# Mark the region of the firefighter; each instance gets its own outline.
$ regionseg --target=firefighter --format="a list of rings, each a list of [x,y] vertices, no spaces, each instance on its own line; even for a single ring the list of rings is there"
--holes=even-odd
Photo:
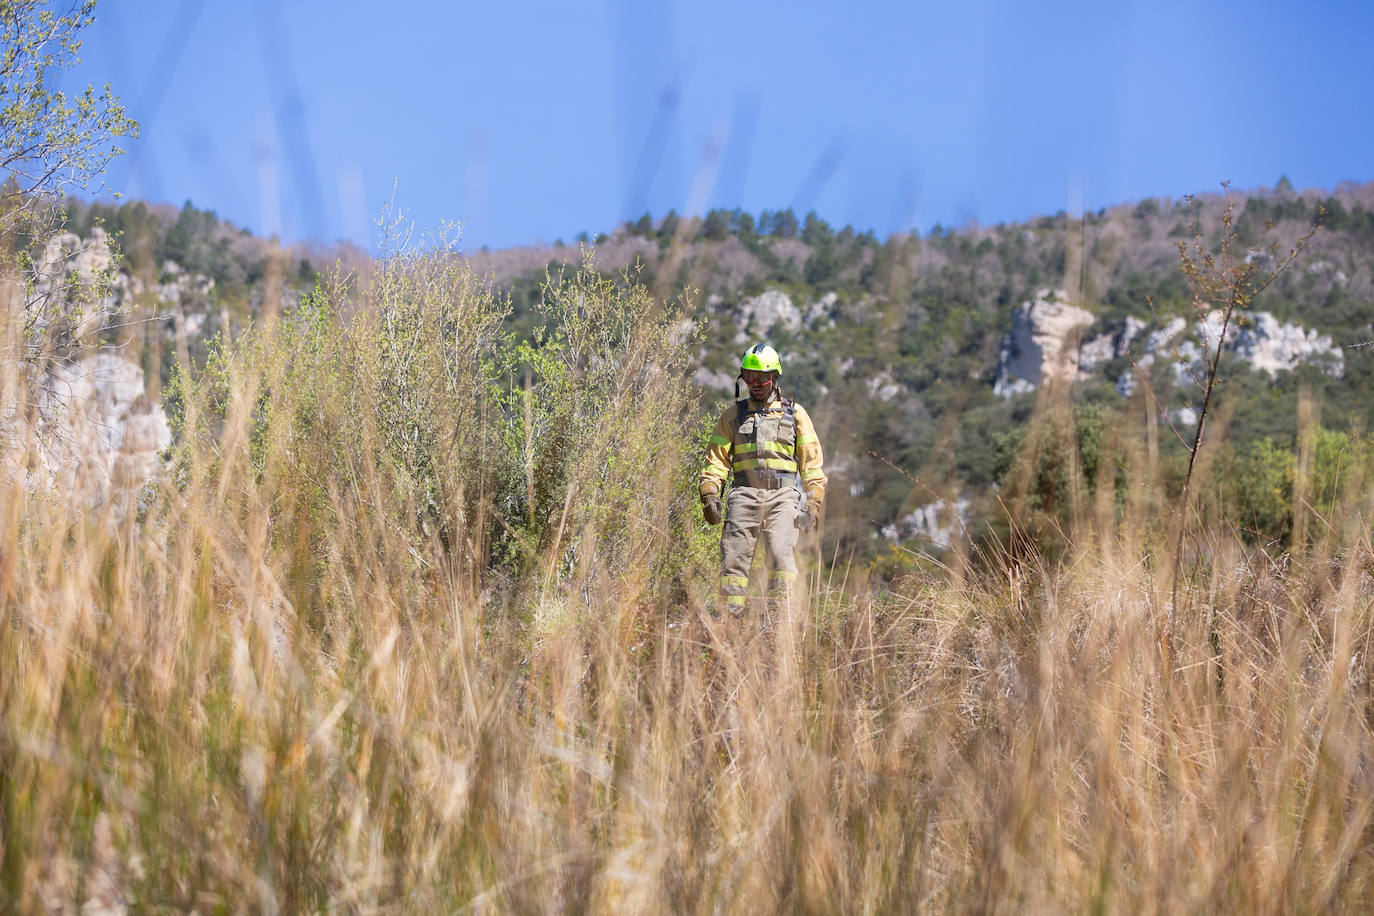
[[[720,591],[724,605],[736,616],[746,608],[749,577],[757,539],[762,535],[766,553],[770,606],[777,608],[790,600],[797,573],[794,550],[799,534],[816,526],[823,505],[826,482],[821,445],[810,417],[800,405],[783,396],[778,384],[782,371],[779,355],[771,346],[760,342],[744,352],[738,378],[748,386],[749,396],[726,409],[710,439],[699,485],[704,517],[711,525],[722,523],[722,492],[727,480],[730,484],[725,504]]]

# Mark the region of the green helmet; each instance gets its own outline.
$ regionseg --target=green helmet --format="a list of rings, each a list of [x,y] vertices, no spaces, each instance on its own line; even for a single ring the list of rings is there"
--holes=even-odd
[[[741,363],[741,373],[746,370],[776,373],[780,377],[782,368],[780,358],[776,350],[766,343],[758,343],[744,353]]]

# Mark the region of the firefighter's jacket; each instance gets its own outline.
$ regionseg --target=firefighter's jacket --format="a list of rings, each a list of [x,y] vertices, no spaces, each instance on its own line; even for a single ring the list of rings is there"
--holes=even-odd
[[[736,485],[756,485],[752,479],[759,475],[799,475],[801,485],[816,510],[822,506],[827,479],[823,470],[823,453],[813,422],[803,407],[785,398],[774,388],[769,400],[765,405],[751,398],[733,404],[723,413],[709,442],[699,486],[701,494],[720,494],[725,481],[732,478]]]

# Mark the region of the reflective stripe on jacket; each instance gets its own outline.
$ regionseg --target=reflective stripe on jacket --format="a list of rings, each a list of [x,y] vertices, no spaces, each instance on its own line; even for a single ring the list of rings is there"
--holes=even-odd
[[[776,389],[766,405],[748,398],[742,409],[734,403],[723,413],[708,443],[705,466],[702,472],[699,486],[702,493],[720,493],[726,478],[732,474],[766,469],[783,473],[799,473],[804,491],[817,507],[823,500],[827,480],[823,470],[823,453],[813,422],[803,407],[794,403],[787,406]]]

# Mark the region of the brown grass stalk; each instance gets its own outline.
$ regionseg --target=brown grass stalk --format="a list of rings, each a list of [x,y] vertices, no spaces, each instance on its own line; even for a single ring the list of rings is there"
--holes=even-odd
[[[804,577],[812,590],[771,630],[714,612],[714,549],[695,513],[692,397],[671,311],[586,273],[549,293],[547,307],[577,335],[511,356],[493,330],[502,305],[439,252],[392,263],[364,311],[321,299],[227,351],[187,393],[188,419],[173,479],[143,516],[72,512],[11,477],[0,485],[0,908],[23,911],[108,904],[144,910],[685,912],[982,910],[1267,911],[1360,908],[1374,885],[1370,569],[1367,536],[1318,567],[1272,563],[1221,528],[1210,533],[1211,563],[1177,585],[1196,614],[1179,623],[1171,654],[1156,641],[1157,575],[1126,530],[1158,519],[1126,518],[1046,561],[1035,556],[870,588],[860,573]]]

